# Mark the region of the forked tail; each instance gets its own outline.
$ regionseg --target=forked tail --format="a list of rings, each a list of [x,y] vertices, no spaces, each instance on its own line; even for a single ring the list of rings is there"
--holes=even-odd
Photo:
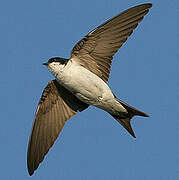
[[[136,115],[138,116],[149,117],[149,115],[143,112],[138,110],[124,102],[116,98],[119,103],[120,101],[120,103],[128,112],[128,113],[120,115],[115,115],[111,114],[128,132],[135,138],[136,138],[135,134],[131,126],[130,122],[132,117]]]

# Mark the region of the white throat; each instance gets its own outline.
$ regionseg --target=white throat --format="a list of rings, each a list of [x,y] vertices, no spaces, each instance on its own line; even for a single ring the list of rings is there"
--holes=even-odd
[[[69,60],[67,64],[61,64],[58,62],[53,62],[48,65],[48,68],[52,74],[56,77],[60,75],[61,74],[70,67],[71,63]]]

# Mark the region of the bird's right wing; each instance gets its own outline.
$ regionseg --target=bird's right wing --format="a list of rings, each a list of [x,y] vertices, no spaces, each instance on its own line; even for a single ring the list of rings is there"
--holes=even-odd
[[[92,72],[98,76],[106,82],[107,82],[109,77],[111,64],[113,56],[123,44],[132,33],[134,29],[138,26],[138,24],[144,17],[148,13],[150,8],[151,8],[152,4],[148,3],[147,4],[143,4],[129,9],[112,18],[89,33],[81,40],[76,44],[72,50],[71,54],[71,58],[79,61],[77,62],[87,69]]]
[[[36,111],[34,122],[30,138],[28,147],[27,162],[29,174],[32,175],[42,161],[57,138],[65,123],[69,119],[73,116],[79,111],[82,111],[88,107],[88,105],[78,99],[70,92],[62,86],[58,84],[56,80],[52,80],[47,85],[43,92]]]

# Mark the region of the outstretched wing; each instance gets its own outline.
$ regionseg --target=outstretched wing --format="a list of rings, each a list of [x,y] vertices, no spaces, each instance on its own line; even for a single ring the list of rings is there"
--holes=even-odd
[[[153,4],[143,4],[129,9],[123,12],[109,20],[92,31],[76,44],[71,53],[71,57],[78,61],[83,66],[101,78],[107,83],[109,76],[110,72],[110,68],[113,56],[127,39],[131,35],[133,31],[137,26],[138,24],[149,11],[152,5]]]
[[[50,81],[46,87],[43,92],[36,112],[33,126],[30,138],[28,147],[27,162],[29,174],[32,175],[42,161],[49,150],[52,146],[54,142],[57,138],[64,125],[66,121],[76,114],[78,111],[82,111],[88,107],[89,106],[78,99],[70,92],[66,89],[60,85],[58,84],[56,80],[52,80],[54,81]]]

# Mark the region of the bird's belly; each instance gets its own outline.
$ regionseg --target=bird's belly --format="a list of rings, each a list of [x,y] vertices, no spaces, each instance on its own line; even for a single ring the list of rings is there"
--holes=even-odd
[[[59,76],[56,77],[58,82],[68,89],[70,91],[78,98],[82,101],[88,104],[92,105],[99,106],[101,102],[105,101],[114,97],[110,89],[106,83],[100,78],[91,72],[84,68],[80,66],[71,66],[69,69]]]

